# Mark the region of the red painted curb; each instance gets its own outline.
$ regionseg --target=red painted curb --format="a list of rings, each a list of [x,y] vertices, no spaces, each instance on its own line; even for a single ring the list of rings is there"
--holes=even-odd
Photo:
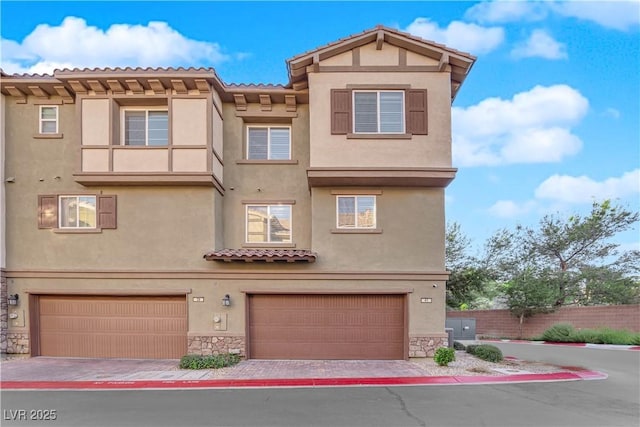
[[[83,390],[147,389],[206,388],[246,388],[269,387],[316,387],[339,386],[390,386],[413,385],[439,385],[504,383],[542,381],[562,381],[592,379],[604,379],[608,375],[595,371],[578,371],[576,372],[562,372],[543,374],[520,374],[501,376],[446,376],[422,377],[324,378],[276,379],[205,380],[154,380],[132,381],[5,381],[0,384],[0,389],[27,390],[49,390],[60,389]]]

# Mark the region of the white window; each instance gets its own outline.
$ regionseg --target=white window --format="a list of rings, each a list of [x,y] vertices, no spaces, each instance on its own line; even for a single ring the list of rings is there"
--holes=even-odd
[[[122,137],[123,145],[140,146],[164,146],[168,145],[168,111],[160,109],[125,109],[121,111],[123,124],[122,129]]]
[[[376,228],[376,196],[368,196],[337,196],[337,228]]]
[[[354,115],[353,119],[354,127],[354,133],[405,133],[404,103],[404,91],[354,91],[353,94]]]
[[[246,242],[251,243],[292,243],[292,237],[291,205],[246,205]]]
[[[97,228],[96,202],[96,196],[59,196],[59,228]]]
[[[39,134],[58,134],[58,106],[40,106],[39,113]]]
[[[253,126],[247,127],[247,159],[252,160],[291,160],[290,139],[291,131],[290,127]]]

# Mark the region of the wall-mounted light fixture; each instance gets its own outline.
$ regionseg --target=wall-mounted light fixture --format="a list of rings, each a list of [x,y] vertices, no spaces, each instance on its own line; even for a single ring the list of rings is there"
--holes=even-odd
[[[19,295],[17,294],[9,294],[7,298],[8,305],[13,306],[14,306],[18,305],[19,297]]]
[[[231,305],[231,301],[230,296],[231,295],[227,294],[222,298],[222,305],[225,306],[229,306]]]

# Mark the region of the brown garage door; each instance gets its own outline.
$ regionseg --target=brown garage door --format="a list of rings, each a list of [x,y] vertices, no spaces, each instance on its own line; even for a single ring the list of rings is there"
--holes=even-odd
[[[249,357],[256,359],[404,359],[406,342],[405,295],[265,295],[249,295]]]
[[[136,296],[39,296],[39,338],[40,354],[44,356],[117,358],[179,358],[186,354],[187,346],[187,314],[185,297],[164,296],[160,297]]]

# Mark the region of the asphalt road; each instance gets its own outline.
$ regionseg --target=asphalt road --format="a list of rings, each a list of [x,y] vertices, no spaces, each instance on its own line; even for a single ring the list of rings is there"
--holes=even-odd
[[[549,346],[530,346],[500,343],[500,347],[508,354],[523,358],[529,353],[529,360],[547,360],[564,365],[583,366],[608,372],[608,380],[545,383],[457,386],[273,389],[137,391],[50,391],[2,392],[2,426],[50,425],[55,426],[310,426],[595,426],[638,426],[640,422],[640,351],[596,350]],[[33,410],[56,410],[56,421],[9,420],[23,408],[28,419]]]

